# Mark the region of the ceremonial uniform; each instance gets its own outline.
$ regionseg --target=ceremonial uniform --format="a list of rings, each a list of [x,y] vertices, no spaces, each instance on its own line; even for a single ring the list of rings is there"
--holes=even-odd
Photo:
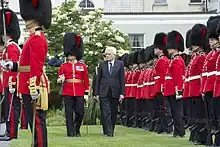
[[[74,64],[70,62],[62,64],[59,70],[58,76],[64,75],[65,77],[65,81],[63,85],[62,94],[63,99],[64,97],[65,109],[66,120],[67,134],[69,136],[73,136],[78,134],[79,136],[80,132],[80,127],[83,119],[84,113],[84,94],[89,91],[89,84],[88,73],[86,65],[81,63],[77,62]],[[75,119],[73,119],[73,112],[75,112]]]
[[[51,22],[52,11],[51,6],[51,0],[45,0],[33,1],[27,4],[26,0],[19,0],[21,17],[27,22],[33,21],[32,24],[35,25],[34,28],[26,28],[32,30],[28,38],[23,47],[19,62],[6,61],[4,68],[13,69],[10,71],[18,72],[18,93],[22,95],[23,102],[25,106],[27,111],[28,119],[31,129],[31,130],[35,129],[33,142],[35,147],[48,147],[47,139],[46,116],[46,111],[48,108],[48,103],[49,83],[48,79],[46,75],[43,70],[44,63],[47,56],[48,48],[47,40],[43,31],[41,30],[43,25],[47,30],[50,26]],[[41,26],[36,25],[34,21],[38,22]],[[35,126],[33,126],[33,121],[35,122]]]
[[[4,71],[2,72],[3,78],[3,82],[4,102],[4,114],[6,122],[6,133],[4,137],[0,139],[0,141],[5,141],[17,138],[18,127],[20,112],[20,100],[17,96],[16,91],[16,87],[17,73],[15,73],[8,71]],[[4,10],[4,12],[6,20],[6,33],[9,38],[5,43],[7,47],[7,52],[3,52],[3,60],[11,60],[16,63],[19,59],[20,53],[20,48],[16,43],[20,37],[20,31],[18,19],[16,15],[12,10],[8,9]],[[2,27],[3,21],[1,17],[0,21],[1,23],[0,30],[1,28],[1,33],[3,33],[3,25]],[[14,89],[13,92],[9,89]]]
[[[183,87],[184,78],[185,70],[185,64],[182,58],[179,54],[177,54],[172,56],[167,72],[165,77],[164,92],[164,96],[166,97],[169,102],[171,108],[171,112],[174,124],[174,131],[173,135],[174,137],[179,136],[181,137],[185,135],[184,125],[182,121],[182,116],[181,111],[182,107],[182,103],[181,99]],[[179,51],[183,51],[184,49],[184,44],[182,35],[178,32],[177,31],[173,31],[167,34],[167,49],[175,49]]]

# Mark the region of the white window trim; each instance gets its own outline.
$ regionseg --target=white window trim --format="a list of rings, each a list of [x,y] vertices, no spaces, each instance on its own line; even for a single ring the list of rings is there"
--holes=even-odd
[[[86,0],[86,7],[81,7],[79,6],[81,2],[85,1],[84,0],[80,0],[82,1],[79,1],[78,6],[83,9],[86,10],[95,10],[95,5],[95,4],[92,0]],[[90,1],[94,6],[94,7],[87,7],[88,3],[88,1]]]
[[[167,3],[168,0],[165,1],[167,2],[163,2],[159,3],[161,2],[156,2],[156,0],[152,0],[154,1],[153,4],[155,6],[164,6],[168,5],[168,1]]]
[[[145,38],[145,36],[146,38],[145,33],[128,33],[128,37],[130,35],[143,35],[143,46],[137,47],[133,47],[131,43],[131,49],[142,49],[143,48],[144,49],[146,45],[144,44],[146,43]]]

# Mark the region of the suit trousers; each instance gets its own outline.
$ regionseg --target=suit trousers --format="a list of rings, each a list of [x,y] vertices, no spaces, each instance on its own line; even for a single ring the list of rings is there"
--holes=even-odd
[[[46,120],[46,111],[40,110],[36,110],[35,119],[35,132],[34,147],[47,147],[48,145],[47,135]],[[25,108],[26,106],[28,122],[30,126],[32,132],[33,128],[33,105],[31,95],[27,94],[23,94],[22,97]]]
[[[4,114],[6,122],[6,127],[7,135],[11,138],[9,139],[17,138],[18,134],[18,127],[20,112],[20,97],[19,99],[16,95],[16,90],[13,94],[9,92],[9,88],[5,88],[4,91],[5,89],[4,110]],[[11,111],[10,109],[11,106]]]
[[[84,97],[82,96],[63,96],[64,99],[65,109],[66,122],[67,136],[72,136],[80,134],[80,128],[83,120],[84,114]],[[73,116],[75,113],[75,118],[73,118]]]
[[[174,130],[173,135],[176,136],[176,135],[180,136],[184,136],[185,134],[184,124],[182,118],[182,100],[176,100],[176,96],[174,95],[170,95],[172,96],[167,96],[167,99],[170,105],[171,109],[172,118],[174,123]]]
[[[108,91],[107,97],[100,97],[100,104],[101,108],[100,108],[102,112],[103,116],[104,125],[102,126],[106,129],[102,129],[105,130],[106,135],[108,135],[113,136],[114,134],[114,130],[117,119],[117,115],[118,109],[119,99],[117,98],[113,98],[112,96],[112,92],[110,87]]]

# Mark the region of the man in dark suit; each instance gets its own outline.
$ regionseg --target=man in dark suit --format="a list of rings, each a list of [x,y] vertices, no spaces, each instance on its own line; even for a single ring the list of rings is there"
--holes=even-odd
[[[117,120],[117,116],[118,104],[123,100],[124,96],[125,87],[124,74],[124,65],[122,61],[116,60],[116,49],[113,47],[107,47],[105,51],[105,53],[106,61],[100,63],[98,70],[98,74],[96,82],[96,95],[100,102],[100,108],[103,115],[104,123],[103,127],[106,127],[102,130],[106,130],[103,132],[105,136],[112,137],[113,137],[114,132],[115,124]]]

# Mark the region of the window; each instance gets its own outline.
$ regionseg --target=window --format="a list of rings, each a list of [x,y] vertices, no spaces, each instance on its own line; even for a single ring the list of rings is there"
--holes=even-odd
[[[83,0],[79,3],[79,7],[83,8],[87,8],[90,9],[95,7],[92,1],[88,0]]]
[[[167,4],[167,0],[154,0],[154,3],[157,4]]]
[[[202,0],[190,0],[190,3],[202,3]]]
[[[139,49],[144,49],[144,34],[129,34],[129,36],[132,48],[132,51],[141,50]]]

